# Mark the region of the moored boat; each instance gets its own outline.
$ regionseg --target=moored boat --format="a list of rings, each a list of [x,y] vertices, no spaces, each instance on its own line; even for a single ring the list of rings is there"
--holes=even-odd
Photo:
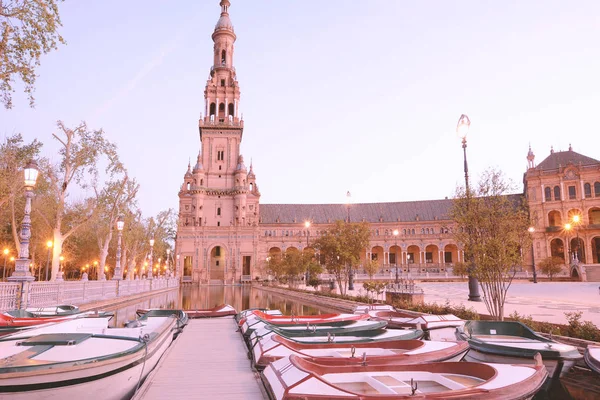
[[[254,315],[261,320],[272,325],[281,326],[288,326],[305,325],[309,323],[312,325],[318,325],[341,326],[350,324],[354,321],[370,319],[368,315],[350,314],[341,314],[337,313],[316,315],[295,315],[285,316],[287,315],[278,316],[266,314],[260,311],[254,311]]]
[[[414,365],[377,365],[369,363],[343,366],[318,364],[311,359],[292,355],[269,364],[262,373],[262,378],[271,399],[275,400],[294,399],[381,399],[466,399],[511,400],[532,398],[544,383],[547,373],[539,354],[534,365],[512,365],[458,362],[429,363]]]
[[[465,361],[486,362],[493,362],[511,364],[533,363],[533,357],[536,353],[540,353],[549,375],[553,379],[557,379],[567,373],[574,364],[583,358],[576,347],[561,343],[542,337],[520,322],[504,321],[467,321],[463,327],[457,330],[457,337],[461,340],[466,340],[471,348],[465,357]]]
[[[85,398],[91,396],[101,399],[122,399],[129,398],[156,364],[173,339],[173,331],[177,329],[177,318],[171,316],[149,317],[142,322],[142,326],[131,328],[108,328],[109,317],[87,318],[79,318],[59,323],[51,324],[3,337],[0,341],[0,398],[11,399]]]
[[[228,304],[222,304],[216,306],[212,308],[206,309],[186,310],[186,312],[191,319],[198,318],[212,318],[230,316],[236,316],[237,312],[234,307]]]
[[[585,351],[584,357],[587,365],[594,371],[600,375],[600,346],[588,346]]]
[[[455,340],[456,336],[456,329],[463,326],[466,321],[452,314],[438,315],[434,315],[426,314],[417,316],[399,311],[367,311],[370,317],[375,320],[386,321],[388,324],[388,328],[396,329],[415,328],[419,327],[424,330],[428,339],[433,340]]]
[[[344,325],[314,324],[307,323],[305,326],[298,325],[292,326],[283,325],[285,326],[267,324],[266,328],[269,328],[279,335],[286,337],[303,337],[339,334],[345,334],[357,332],[378,330],[386,327],[387,322],[383,321],[357,320]]]
[[[366,362],[370,364],[379,363],[415,364],[429,362],[460,361],[469,349],[468,342],[449,342],[414,340],[399,340],[380,342],[356,343],[352,344],[344,343],[299,343],[275,334],[272,338],[272,346],[268,348],[264,347],[259,347],[261,354],[256,357],[255,363],[256,369],[264,369],[269,363],[279,359],[288,357],[293,354],[307,358],[312,358],[315,362],[323,364],[337,364]]]
[[[353,312],[353,313],[358,314],[363,314],[368,313],[371,311],[396,311],[396,309],[392,306],[387,304],[379,303],[375,303],[371,304],[361,304],[354,307]]]
[[[251,309],[246,309],[241,311],[237,314],[234,317],[235,321],[239,323],[243,319],[253,314],[254,311],[261,311],[267,314],[272,315],[282,315],[282,312],[279,310],[273,310],[266,308],[249,308]]]
[[[91,312],[46,316],[33,314],[24,310],[15,310],[8,312],[0,313],[0,336],[11,334],[20,331],[30,329],[43,324],[63,322],[69,320],[95,316],[107,316],[112,317],[112,314],[106,313],[99,313]]]
[[[37,316],[54,316],[75,314],[80,313],[79,307],[72,305],[55,305],[57,306],[38,307],[34,307],[26,308],[25,311]]]
[[[294,337],[288,339],[298,343],[309,344],[338,343],[349,344],[406,340],[422,339],[424,332],[421,330],[395,330],[379,329],[368,331],[322,335],[314,335],[302,337]],[[274,339],[279,335],[269,330],[263,328],[253,332],[248,339],[247,344],[255,362],[259,359],[264,350],[271,348],[275,345]]]

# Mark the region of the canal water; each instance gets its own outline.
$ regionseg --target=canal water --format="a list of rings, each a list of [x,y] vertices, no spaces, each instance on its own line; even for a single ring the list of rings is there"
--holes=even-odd
[[[116,313],[111,322],[111,326],[121,326],[126,322],[136,319],[136,310],[151,308],[178,309],[190,310],[211,308],[221,304],[229,304],[239,311],[250,308],[261,308],[278,309],[285,315],[316,315],[328,312],[327,309],[301,303],[270,292],[264,291],[259,288],[247,285],[241,286],[208,286],[184,285],[177,291],[172,291],[127,304],[104,309]]]

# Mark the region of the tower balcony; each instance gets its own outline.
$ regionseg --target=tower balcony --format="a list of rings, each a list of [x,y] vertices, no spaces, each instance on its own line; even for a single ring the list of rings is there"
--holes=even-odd
[[[225,127],[239,127],[243,128],[244,124],[243,120],[239,118],[232,116],[223,116],[213,115],[201,117],[199,120],[199,127],[213,126],[218,127],[218,126]]]

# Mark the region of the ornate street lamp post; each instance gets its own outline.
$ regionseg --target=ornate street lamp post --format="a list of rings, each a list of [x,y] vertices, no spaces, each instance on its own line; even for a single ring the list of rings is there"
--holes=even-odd
[[[7,248],[6,247],[3,251],[4,257],[4,264],[3,269],[2,280],[5,280],[6,278],[6,270],[7,258],[9,253],[9,249]]]
[[[577,242],[575,250],[575,254],[577,261],[577,262],[581,261],[580,253],[580,243],[578,226],[581,220],[580,216],[577,214],[572,216],[574,217],[572,218],[574,227],[576,232]]]
[[[532,226],[528,228],[528,232],[530,233],[531,239],[531,249],[532,265],[533,279],[533,283],[537,283],[537,274],[535,264],[535,257],[534,250],[533,235],[536,229]]]
[[[310,231],[309,229],[311,225],[310,221],[306,220],[308,221],[305,221],[306,235],[306,249],[308,249],[309,245],[309,239]],[[305,285],[308,286],[309,278],[310,278],[309,273],[309,263],[307,263],[305,279]],[[305,254],[307,254],[306,251],[308,250],[305,250]]]
[[[467,200],[467,207],[469,206],[470,198],[470,192],[468,174],[468,168],[466,152],[467,144],[466,136],[467,136],[470,126],[470,120],[466,114],[462,114],[458,121],[456,130],[458,135],[462,140],[462,144],[464,159],[465,189]],[[469,295],[468,300],[478,302],[482,301],[479,292],[479,284],[477,278],[473,274],[473,270],[475,266],[474,255],[471,248],[470,248],[468,272],[469,272],[468,277]],[[469,231],[469,235],[473,234]]]
[[[124,226],[124,217],[122,214],[118,216],[116,224],[118,233],[116,255],[115,270],[112,280],[121,280],[122,278],[121,257],[121,253],[122,233]]]
[[[166,268],[168,277],[172,276],[171,275],[170,262],[170,252],[171,252],[170,248],[167,248],[166,251],[167,256],[166,259]]]
[[[29,257],[29,240],[31,236],[30,228],[31,226],[31,220],[30,216],[31,210],[31,200],[34,196],[33,191],[39,172],[37,164],[34,160],[29,161],[24,170],[24,176],[25,194],[26,200],[24,217],[22,223],[20,235],[20,242],[19,257],[15,262],[15,270],[9,279],[7,280],[20,282],[31,281],[35,279],[31,274],[29,268],[30,264]],[[22,300],[19,306],[23,305]]]
[[[572,226],[569,222],[564,225],[564,229],[566,233],[566,239],[567,259],[567,266],[570,267],[571,263],[571,255],[570,240],[569,235],[572,228]]]
[[[348,288],[348,290],[354,290],[354,279],[352,266],[350,263],[349,267]],[[350,199],[351,195],[349,191],[347,191],[346,210],[347,208],[347,221],[346,221],[349,225],[350,221],[350,212],[349,214],[350,206]]]
[[[153,279],[153,247],[155,242],[154,238],[154,234],[152,234],[152,236],[150,240],[149,241],[150,247],[149,266],[148,270],[147,279]]]
[[[395,280],[396,286],[399,282],[398,264],[397,255],[398,248],[397,245],[397,239],[399,232],[398,228],[393,231],[393,233],[395,240]]]

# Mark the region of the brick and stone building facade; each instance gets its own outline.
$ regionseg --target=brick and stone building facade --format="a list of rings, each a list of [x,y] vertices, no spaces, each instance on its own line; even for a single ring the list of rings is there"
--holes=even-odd
[[[248,169],[240,152],[244,123],[239,114],[240,90],[234,65],[234,45],[236,37],[229,15],[230,1],[220,0],[221,14],[212,36],[214,43],[213,64],[206,84],[204,110],[199,122],[201,148],[194,166],[188,165],[179,194],[179,220],[176,245],[178,275],[185,280],[202,283],[233,283],[265,276],[266,257],[311,247],[309,242],[337,220],[365,221],[371,224],[371,243],[360,258],[377,260],[382,272],[388,272],[397,266],[404,277],[409,273],[446,273],[456,262],[463,261],[462,251],[452,238],[452,223],[447,216],[453,200],[442,200],[357,204],[261,204],[257,180],[251,164]],[[530,150],[529,168],[525,175],[525,192],[529,200],[535,229],[534,236],[535,260],[552,254],[561,254],[561,240],[572,240],[577,233],[583,241],[578,259],[587,263],[598,263],[600,236],[600,162],[571,151],[552,154],[536,167]],[[574,213],[578,209],[583,218],[566,237],[556,229]],[[570,196],[575,185],[575,199]],[[565,260],[569,259],[562,249]]]

